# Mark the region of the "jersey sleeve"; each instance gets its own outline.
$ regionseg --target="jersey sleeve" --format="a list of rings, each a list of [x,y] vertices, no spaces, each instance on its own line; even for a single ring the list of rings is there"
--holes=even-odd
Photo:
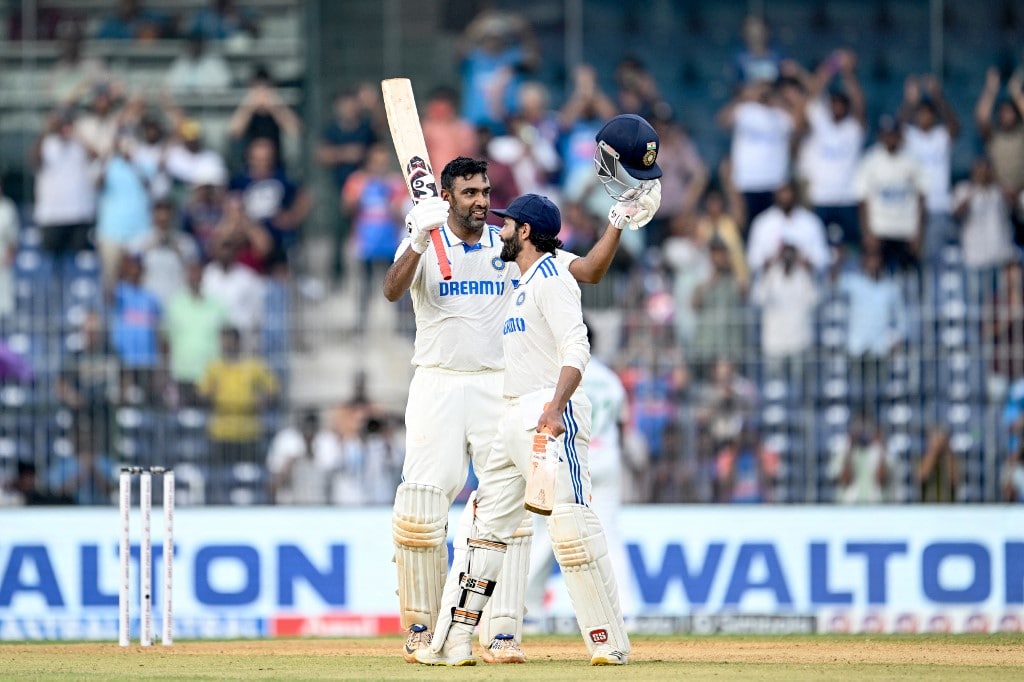
[[[551,330],[558,347],[558,355],[561,366],[575,367],[582,374],[585,370],[590,358],[590,349],[585,326],[582,319],[581,293],[578,285],[567,277],[545,279],[538,292],[537,303]]]
[[[556,262],[567,270],[572,262],[581,257],[574,253],[566,251],[562,249],[557,249],[554,255]]]

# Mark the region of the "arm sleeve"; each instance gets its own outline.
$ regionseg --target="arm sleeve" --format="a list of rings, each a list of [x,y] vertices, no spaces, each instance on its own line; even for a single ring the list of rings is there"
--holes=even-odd
[[[566,251],[562,249],[558,249],[555,253],[555,258],[557,262],[567,270],[570,264],[581,256],[574,253]]]
[[[576,368],[582,374],[585,370],[591,354],[585,326],[582,319],[581,294],[578,285],[573,281],[561,278],[551,278],[544,281],[544,285],[538,292],[538,304],[549,326],[556,341],[560,365]]]

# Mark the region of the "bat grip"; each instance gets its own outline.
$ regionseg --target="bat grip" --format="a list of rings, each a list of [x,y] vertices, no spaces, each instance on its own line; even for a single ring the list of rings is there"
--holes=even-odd
[[[430,235],[443,279],[448,282],[452,277],[451,266],[447,256],[439,229],[434,229],[430,231]]]

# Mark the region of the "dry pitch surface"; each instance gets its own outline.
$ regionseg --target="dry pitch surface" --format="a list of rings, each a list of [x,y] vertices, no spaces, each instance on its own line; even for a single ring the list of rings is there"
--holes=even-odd
[[[398,654],[401,643],[399,638],[181,642],[169,647],[120,649],[116,644],[92,643],[54,644],[50,643],[0,644],[0,679],[386,679],[447,680],[458,679],[585,680],[607,679],[682,680],[798,680],[849,679],[1007,680],[1024,678],[1024,635],[902,636],[821,636],[746,636],[676,637],[635,636],[631,663],[626,670],[589,667],[581,640],[575,637],[533,637],[527,642],[528,664],[519,666],[478,665],[474,668],[446,669],[405,664]]]

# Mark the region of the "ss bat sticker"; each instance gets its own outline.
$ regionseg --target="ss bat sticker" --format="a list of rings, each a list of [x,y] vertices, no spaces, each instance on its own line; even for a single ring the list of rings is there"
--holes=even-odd
[[[414,200],[418,201],[427,197],[438,196],[435,179],[431,170],[425,159],[418,156],[413,156],[409,161],[407,168],[408,181]]]

